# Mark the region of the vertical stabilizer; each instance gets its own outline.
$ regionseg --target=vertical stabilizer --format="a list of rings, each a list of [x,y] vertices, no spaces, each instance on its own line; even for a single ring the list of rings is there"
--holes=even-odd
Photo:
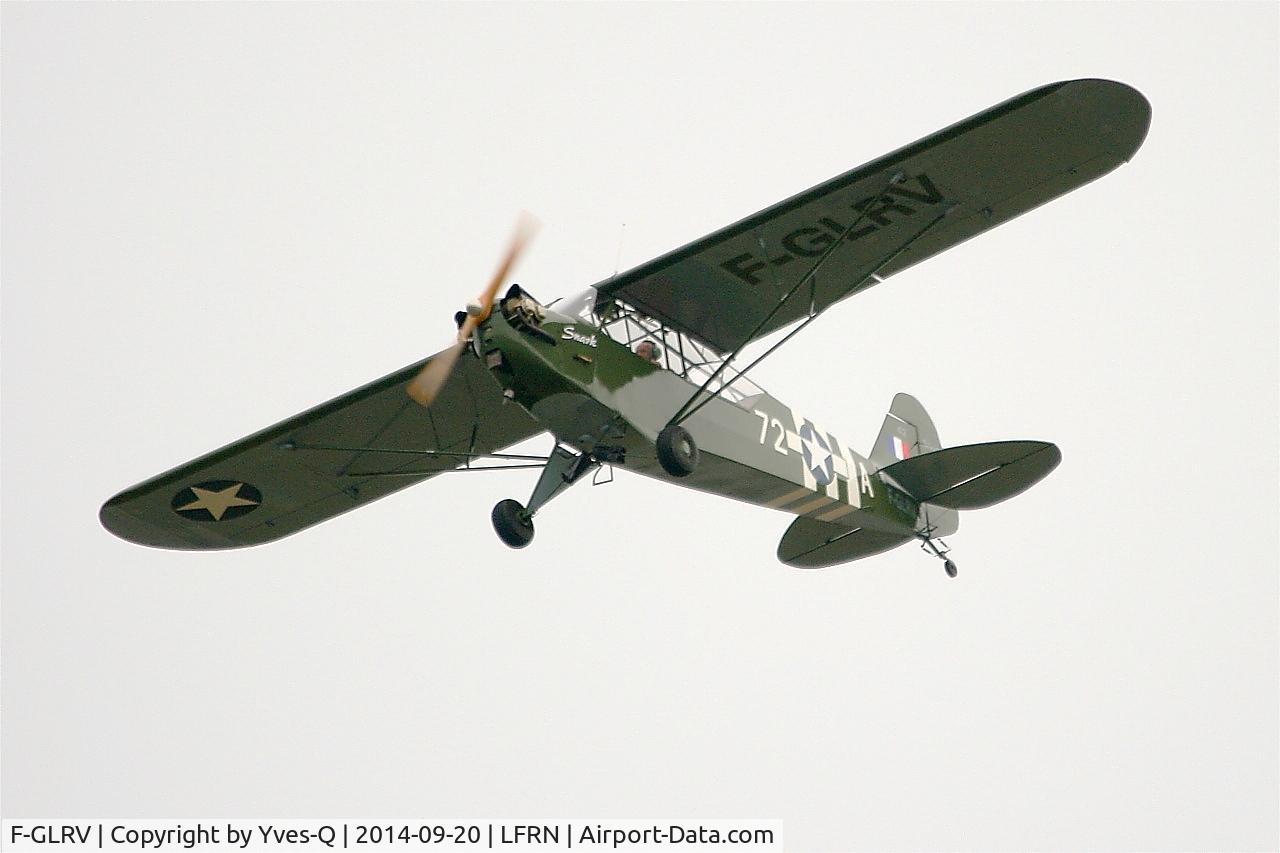
[[[894,398],[875,443],[868,457],[878,470],[905,459],[940,450],[942,446],[932,420],[920,402],[908,393],[898,393]]]

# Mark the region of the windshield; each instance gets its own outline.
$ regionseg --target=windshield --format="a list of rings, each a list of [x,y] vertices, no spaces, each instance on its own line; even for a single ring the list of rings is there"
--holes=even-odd
[[[581,319],[595,322],[593,314],[598,294],[594,287],[589,287],[585,290],[572,296],[559,300],[552,304],[556,313],[576,319]]]

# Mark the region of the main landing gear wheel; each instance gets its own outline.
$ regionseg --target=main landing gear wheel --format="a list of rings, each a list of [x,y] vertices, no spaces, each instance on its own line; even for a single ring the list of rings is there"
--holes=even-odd
[[[955,563],[952,560],[948,559],[944,561],[944,569],[949,578],[956,578],[958,574],[958,569]]]
[[[533,539],[535,530],[531,519],[522,504],[512,499],[506,499],[497,503],[492,510],[491,517],[494,528],[499,538],[511,548],[518,549],[527,546]]]
[[[668,425],[659,433],[656,443],[657,458],[664,471],[675,477],[685,477],[693,473],[699,462],[699,452],[697,446],[689,432],[679,425]]]

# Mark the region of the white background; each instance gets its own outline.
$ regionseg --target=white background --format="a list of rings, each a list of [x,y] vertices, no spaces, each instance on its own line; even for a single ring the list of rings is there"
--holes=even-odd
[[[10,816],[751,816],[784,818],[789,848],[1276,849],[1277,831],[1277,55],[1276,5],[848,5],[296,6],[4,4],[3,21],[3,809]],[[1124,80],[1152,101],[1153,129],[1130,166],[942,255],[835,309],[757,371],[760,383],[865,452],[895,391],[911,391],[930,408],[946,444],[1031,437],[1059,443],[1064,464],[1024,497],[965,518],[952,542],[959,580],[912,547],[824,572],[790,571],[773,557],[788,516],[632,477],[570,491],[538,515],[538,541],[516,554],[495,540],[487,513],[500,497],[527,498],[536,472],[448,476],[267,547],[197,555],[147,550],[113,539],[96,523],[97,506],[120,489],[439,349],[452,335],[452,314],[488,277],[518,210],[535,211],[545,227],[516,277],[543,300],[578,289],[812,185],[1034,86],[1084,75]]]

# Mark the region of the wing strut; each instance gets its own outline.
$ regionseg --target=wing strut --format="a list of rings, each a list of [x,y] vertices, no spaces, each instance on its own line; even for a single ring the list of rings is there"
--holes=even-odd
[[[725,357],[721,364],[668,421],[668,425],[676,425],[686,420],[718,395],[706,392],[709,386],[723,373],[730,363],[755,336],[817,271],[860,222],[872,205],[868,205],[838,239],[829,246],[808,271],[775,307],[739,345]],[[904,252],[931,230],[956,207],[958,203],[952,203],[899,246],[887,254],[841,296],[815,311],[812,304],[807,318],[736,375],[726,386],[735,382],[819,316],[830,306],[859,290],[881,270]],[[903,176],[900,171],[891,178],[889,186],[901,182]]]
[[[447,457],[469,459],[486,458],[545,462],[548,457],[542,456],[518,454],[459,452],[379,447],[357,447],[313,444],[289,441],[280,445],[282,449],[328,451],[361,453],[402,454],[432,457]]]
[[[339,476],[358,478],[398,477],[419,476],[448,473],[527,469],[542,469],[546,467],[546,461],[537,463],[476,466],[467,465],[461,467],[427,470],[389,471],[357,472],[344,472]]]
[[[409,477],[452,472],[506,470],[544,467],[550,457],[521,454],[460,452],[378,447],[358,447],[302,443],[287,441],[280,445],[281,449],[344,452],[360,454],[369,453],[400,454],[438,458],[450,461],[464,460],[462,467],[426,470],[360,471],[354,472],[343,470],[337,472],[336,476],[356,478]],[[478,459],[493,459],[512,464],[472,466],[471,462]]]

